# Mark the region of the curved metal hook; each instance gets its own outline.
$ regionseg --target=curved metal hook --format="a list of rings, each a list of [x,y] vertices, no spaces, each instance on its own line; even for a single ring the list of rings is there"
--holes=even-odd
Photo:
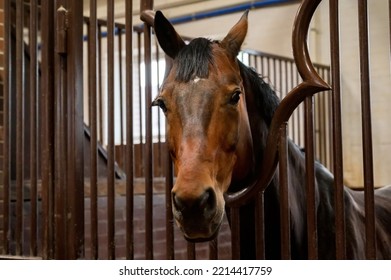
[[[270,183],[275,173],[278,162],[278,151],[279,129],[281,125],[288,121],[294,111],[306,97],[311,96],[321,91],[330,90],[330,86],[320,78],[313,65],[310,58],[307,45],[307,38],[309,26],[313,15],[317,7],[322,0],[304,0],[300,6],[294,22],[294,26],[292,34],[292,44],[295,63],[302,78],[303,82],[293,89],[281,102],[274,115],[270,128],[264,155],[260,169],[260,177],[251,185],[235,193],[225,193],[225,199],[227,206],[235,207],[239,207],[245,204],[259,193],[264,191]]]

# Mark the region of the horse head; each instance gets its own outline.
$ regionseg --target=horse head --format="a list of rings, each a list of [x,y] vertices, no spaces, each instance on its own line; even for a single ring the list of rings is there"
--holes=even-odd
[[[173,59],[173,65],[162,84],[159,94],[151,105],[161,107],[167,119],[167,142],[174,165],[177,176],[172,192],[173,214],[186,239],[195,242],[213,239],[217,234],[222,222],[225,208],[224,195],[233,180],[239,181],[247,176],[253,164],[253,157],[251,131],[246,108],[245,92],[237,58],[238,53],[247,33],[247,11],[220,42],[202,38],[194,39],[187,45],[160,11],[155,14],[155,34],[164,52]]]

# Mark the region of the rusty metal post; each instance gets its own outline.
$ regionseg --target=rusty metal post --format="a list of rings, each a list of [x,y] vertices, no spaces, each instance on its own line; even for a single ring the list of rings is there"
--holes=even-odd
[[[11,103],[12,85],[11,79],[13,70],[11,65],[11,9],[10,0],[4,0],[4,55],[5,59],[4,64],[4,71],[5,75],[4,80],[4,95],[3,99],[4,105],[3,110],[4,118],[4,122],[3,126],[4,132],[3,154],[4,158],[3,173],[3,224],[2,249],[2,254],[5,255],[9,254],[10,234],[10,194],[11,178],[10,174],[11,156],[11,138],[10,140],[11,132]]]
[[[133,118],[133,48],[133,34],[132,13],[133,9],[132,5],[132,1],[126,1],[125,16],[125,24],[126,56],[126,109],[126,234],[126,259],[134,259],[134,227],[133,223],[134,209],[134,187],[133,183],[134,177],[134,163],[133,159],[134,155],[133,130],[133,126],[132,122]]]
[[[108,253],[109,259],[115,259],[115,189],[114,191],[115,183],[115,172],[114,168],[115,160],[114,133],[114,33],[115,29],[114,22],[114,0],[109,0],[107,10],[107,83],[107,112],[108,116],[107,135],[108,140],[107,149],[107,162],[108,168],[107,183],[107,209],[108,221],[107,225],[108,243]]]
[[[330,0],[330,41],[332,83],[333,90],[332,95],[332,112],[333,158],[334,185],[335,191],[334,196],[335,214],[336,218],[335,222],[336,232],[336,259],[345,259],[346,255],[345,224],[343,180],[342,134],[341,115],[341,100],[340,77],[340,63],[339,40],[339,23],[338,0]]]
[[[30,63],[30,106],[29,111],[30,117],[30,164],[31,200],[31,208],[30,225],[31,229],[30,242],[30,256],[36,256],[38,251],[37,244],[37,187],[38,171],[37,167],[38,159],[38,153],[37,130],[38,126],[37,121],[37,105],[38,83],[39,79],[38,72],[37,46],[38,16],[37,0],[32,0],[30,4],[29,39]]]
[[[152,117],[151,113],[152,91],[152,79],[151,74],[152,70],[151,63],[151,26],[148,24],[144,24],[144,31],[145,75],[145,105],[146,139],[144,156],[145,170],[145,197],[146,201],[145,206],[146,207],[145,214],[146,227],[145,230],[146,233],[145,238],[145,255],[146,259],[153,259],[153,186],[153,179],[152,158],[153,154],[152,149]],[[143,0],[140,5],[140,11],[142,12],[153,9],[153,0]]]
[[[289,178],[288,169],[288,153],[287,130],[287,122],[281,124],[280,128],[279,143],[279,176],[280,182],[279,186],[280,206],[280,217],[281,239],[281,259],[291,259],[290,229],[290,218],[289,197],[289,193],[288,182]]]
[[[365,206],[365,217],[366,239],[366,255],[367,259],[376,259],[376,242],[375,227],[374,192],[373,156],[372,136],[371,113],[370,90],[369,56],[368,27],[368,5],[367,0],[358,0],[358,12],[359,34],[360,56],[361,95],[362,117],[362,134],[363,142],[364,184]]]
[[[69,9],[70,13],[69,18],[68,46],[68,50],[73,49],[68,54],[68,60],[67,64],[68,74],[67,78],[68,88],[67,96],[68,100],[68,153],[68,186],[67,195],[68,205],[67,214],[68,222],[67,227],[69,231],[68,236],[69,240],[70,238],[68,259],[84,258],[84,155],[83,148],[84,134],[83,105],[83,44],[82,40],[83,36],[83,2],[78,0],[69,0]]]
[[[54,236],[53,205],[54,167],[54,100],[53,96],[54,88],[54,33],[54,5],[53,1],[47,0],[42,0],[41,5],[41,28],[42,40],[41,49],[42,53],[41,66],[42,75],[41,92],[41,102],[40,100],[41,116],[40,114],[42,130],[41,136],[42,162],[41,168],[42,184],[42,212],[43,236],[42,253],[44,259],[50,259],[54,257],[54,251],[53,240]]]
[[[97,31],[97,0],[92,0],[90,3],[90,15],[88,35],[89,59],[88,57],[89,66],[88,70],[90,103],[90,107],[89,111],[90,115],[89,120],[89,126],[91,135],[90,142],[90,204],[91,214],[90,218],[91,228],[90,232],[91,236],[91,241],[90,246],[92,259],[98,259],[99,255],[98,228],[98,196],[97,192],[98,160],[98,147],[97,140],[98,142],[97,127],[97,81],[97,44],[98,40]]]
[[[55,154],[54,197],[54,220],[55,230],[54,239],[55,253],[54,255],[55,259],[67,259],[67,244],[68,244],[66,224],[67,217],[66,204],[66,196],[67,180],[66,176],[67,172],[67,147],[66,142],[67,133],[66,129],[67,125],[67,93],[67,83],[66,78],[67,74],[66,63],[66,52],[67,48],[66,44],[67,20],[67,11],[63,6],[59,6],[56,11],[55,20],[56,24],[55,29],[55,50],[56,54],[54,58],[55,60],[55,90],[54,94],[55,102],[55,126],[54,130],[55,140],[54,150]]]
[[[305,156],[306,164],[306,188],[307,198],[306,196],[307,204],[307,225],[308,247],[308,259],[317,259],[318,255],[317,248],[318,250],[317,241],[317,215],[315,199],[315,174],[314,161],[315,163],[314,154],[314,136],[313,113],[313,101],[312,96],[305,98],[305,140],[306,158]]]
[[[25,85],[24,72],[24,42],[23,38],[24,16],[24,5],[22,0],[16,1],[16,76],[16,149],[16,210],[15,233],[15,237],[16,255],[23,255],[23,219],[24,183],[24,112],[25,92],[24,83]]]

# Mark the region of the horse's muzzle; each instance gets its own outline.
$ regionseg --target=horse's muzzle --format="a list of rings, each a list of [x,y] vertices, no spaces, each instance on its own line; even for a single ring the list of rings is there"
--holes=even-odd
[[[173,214],[178,225],[184,234],[185,238],[189,241],[194,242],[201,242],[213,239],[218,233],[222,221],[223,213],[217,206],[216,194],[212,188],[207,188],[200,196],[196,197],[186,198],[174,192],[172,194]]]

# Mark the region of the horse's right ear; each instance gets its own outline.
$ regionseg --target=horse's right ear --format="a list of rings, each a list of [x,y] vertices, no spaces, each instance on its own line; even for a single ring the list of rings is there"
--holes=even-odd
[[[174,59],[182,48],[185,46],[185,43],[168,20],[165,17],[161,11],[157,11],[155,15],[154,24],[154,30],[160,46],[167,55]]]

